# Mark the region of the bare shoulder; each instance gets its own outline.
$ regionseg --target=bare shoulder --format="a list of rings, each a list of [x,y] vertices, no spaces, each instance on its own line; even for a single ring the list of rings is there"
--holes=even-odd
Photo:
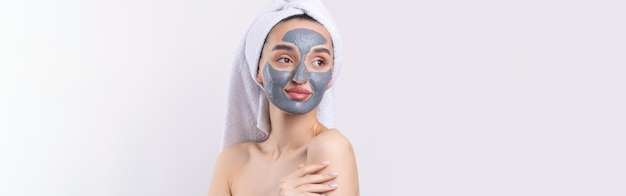
[[[352,144],[339,130],[335,129],[329,129],[320,133],[311,140],[309,144],[309,149],[325,151],[346,150],[352,151]]]
[[[234,144],[230,146],[223,148],[223,149],[220,153],[220,157],[229,158],[235,158],[240,157],[241,159],[242,155],[244,155],[249,154],[249,150],[251,145],[253,145],[250,143],[240,143],[238,144]]]
[[[216,167],[223,167],[219,169],[236,169],[241,166],[247,162],[250,156],[250,149],[253,144],[251,143],[239,143],[241,144],[236,144],[223,148],[218,157]]]
[[[251,143],[243,143],[241,144],[235,144],[224,148],[220,153],[217,159],[215,166],[214,171],[209,190],[209,196],[230,196],[230,188],[233,176],[235,172],[245,165],[249,159],[250,155],[250,149],[252,145]]]
[[[342,133],[335,129],[330,129],[320,133],[311,140],[307,149],[307,164],[318,164],[324,161],[329,161],[330,165],[318,173],[337,173],[340,175],[336,178],[328,183],[337,184],[339,188],[325,194],[329,196],[348,196],[359,195],[358,171],[356,161],[355,154],[351,143]]]

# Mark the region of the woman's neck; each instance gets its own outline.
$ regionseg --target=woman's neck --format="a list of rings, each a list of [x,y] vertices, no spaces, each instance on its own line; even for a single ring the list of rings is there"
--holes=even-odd
[[[270,103],[269,112],[270,116],[271,128],[269,138],[264,142],[264,146],[268,153],[270,153],[277,159],[286,154],[290,154],[294,152],[299,152],[305,148],[309,142],[318,132],[323,126],[318,122],[315,109],[305,114],[290,114],[281,110]]]

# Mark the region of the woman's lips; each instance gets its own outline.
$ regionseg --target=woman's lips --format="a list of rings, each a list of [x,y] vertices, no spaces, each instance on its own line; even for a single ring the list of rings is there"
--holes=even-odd
[[[311,94],[312,93],[308,90],[304,88],[298,87],[293,87],[285,90],[288,97],[294,100],[301,101],[306,100]]]

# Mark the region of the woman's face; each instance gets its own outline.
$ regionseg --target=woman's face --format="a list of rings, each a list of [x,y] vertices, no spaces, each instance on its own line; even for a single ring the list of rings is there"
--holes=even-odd
[[[331,38],[327,30],[320,24],[316,22],[298,18],[282,22],[276,25],[269,34],[263,49],[259,64],[257,79],[264,87],[265,93],[269,100],[277,107],[286,112],[296,114],[303,114],[312,110],[321,102],[324,92],[332,84],[333,50]]]

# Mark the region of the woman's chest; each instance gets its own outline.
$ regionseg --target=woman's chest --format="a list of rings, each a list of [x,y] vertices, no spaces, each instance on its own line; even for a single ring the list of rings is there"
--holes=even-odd
[[[231,186],[231,192],[233,196],[245,196],[274,195],[279,195],[279,188],[282,178],[297,170],[300,163],[306,163],[306,156],[305,156],[269,163],[262,161],[251,160],[250,162],[243,167],[233,176]]]

